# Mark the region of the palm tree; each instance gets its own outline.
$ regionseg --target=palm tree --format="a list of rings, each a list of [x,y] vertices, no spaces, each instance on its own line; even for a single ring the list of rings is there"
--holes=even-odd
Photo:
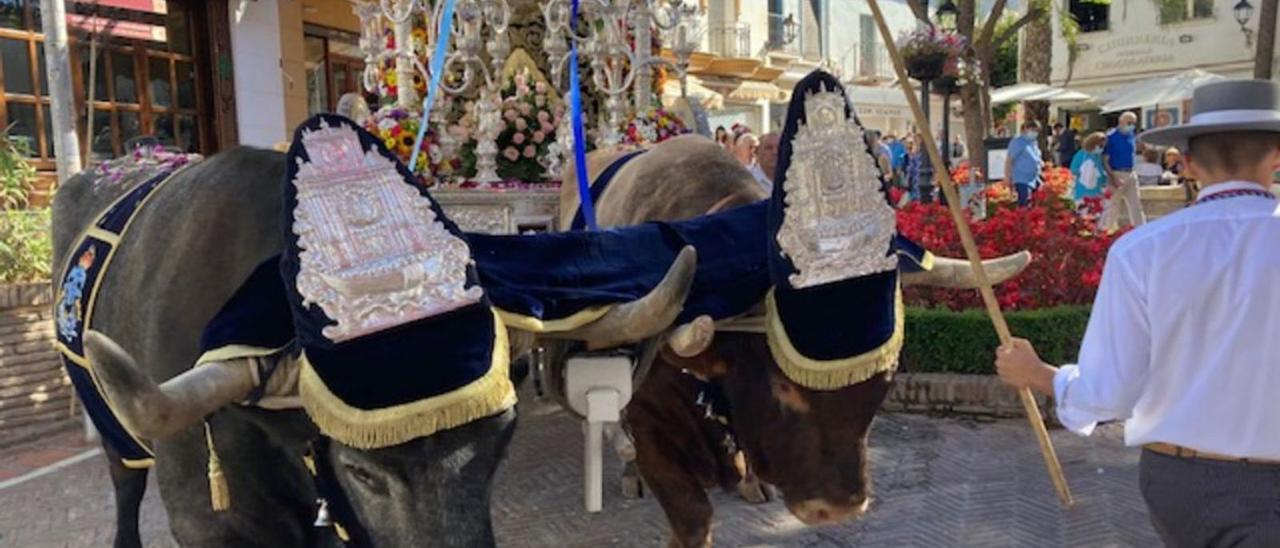
[[[1257,36],[1257,46],[1254,69],[1254,77],[1260,79],[1271,79],[1276,39],[1277,11],[1277,6],[1280,0],[1262,0],[1262,5]]]
[[[1031,11],[1038,14],[1026,27],[1023,36],[1023,47],[1019,48],[1020,82],[1050,84],[1052,64],[1052,41],[1053,35],[1051,18],[1049,14],[1049,0],[1033,0]],[[1045,130],[1041,132],[1040,139],[1041,150],[1047,151],[1049,105],[1048,101],[1029,101],[1024,103],[1024,112],[1027,120],[1037,120]]]

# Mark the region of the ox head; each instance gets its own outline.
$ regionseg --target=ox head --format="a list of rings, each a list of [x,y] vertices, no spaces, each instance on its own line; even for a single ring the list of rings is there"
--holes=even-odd
[[[869,507],[871,492],[866,446],[873,418],[888,392],[903,340],[902,284],[971,285],[974,277],[966,262],[916,257],[896,238],[895,215],[884,199],[876,160],[863,137],[865,133],[836,78],[817,71],[797,84],[784,128],[769,219],[769,265],[773,290],[765,299],[765,313],[727,333],[710,327],[706,318],[679,327],[670,335],[661,360],[718,384],[727,401],[733,431],[758,477],[778,488],[789,510],[806,524],[835,522],[858,517]],[[1002,280],[1020,271],[1030,257],[1026,253],[988,262],[992,280]]]
[[[872,421],[889,390],[893,372],[879,372],[862,381],[831,389],[811,389],[791,379],[779,366],[765,334],[765,316],[757,316],[716,326],[705,315],[674,329],[658,359],[659,365],[680,368],[721,386],[731,412],[731,427],[756,476],[779,489],[788,509],[805,524],[836,522],[858,517],[868,508],[871,494],[867,442]],[[977,288],[977,281],[968,262],[936,256],[930,270],[901,274],[902,284],[955,288]],[[992,283],[999,283],[1020,273],[1030,261],[1030,255],[1025,252],[984,262],[984,269]]]
[[[156,386],[122,348],[100,333],[90,332],[84,341],[97,378],[120,421],[136,436],[157,440],[194,425],[224,406],[265,395],[258,403],[285,402],[296,396],[319,432],[307,462],[337,535],[361,545],[400,546],[430,542],[453,546],[488,546],[494,543],[489,514],[491,481],[513,432],[515,393],[508,375],[509,356],[532,336],[506,328],[480,285],[467,241],[426,193],[412,183],[411,175],[371,136],[345,119],[321,115],[303,124],[289,153],[290,170],[286,185],[286,250],[278,261],[260,265],[210,325],[248,323],[274,317],[292,325],[285,338],[296,352],[244,352],[235,337],[205,355],[194,369]],[[653,337],[666,330],[679,313],[692,285],[697,253],[688,247],[677,254],[663,278],[644,296],[614,305],[590,321],[556,332],[557,337],[610,346]],[[257,341],[276,324],[227,330]]]

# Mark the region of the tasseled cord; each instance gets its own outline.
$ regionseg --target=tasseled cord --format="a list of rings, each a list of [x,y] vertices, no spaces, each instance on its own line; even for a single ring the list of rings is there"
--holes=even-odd
[[[221,466],[220,459],[216,451],[210,425],[206,420],[204,425],[208,455],[208,478],[210,490],[212,509],[216,512],[227,511],[230,507],[230,497],[228,485]]]

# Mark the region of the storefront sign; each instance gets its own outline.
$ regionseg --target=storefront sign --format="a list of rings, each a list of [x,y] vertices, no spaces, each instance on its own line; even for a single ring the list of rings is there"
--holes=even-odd
[[[158,14],[167,14],[167,2],[164,0],[75,0],[75,3],[80,4],[93,5],[110,8],[115,8],[133,11]]]
[[[1101,72],[1137,67],[1141,67],[1145,69],[1162,68],[1162,65],[1172,65],[1175,61],[1175,51],[1179,45],[1178,37],[1168,34],[1142,34],[1114,38],[1100,43],[1090,48],[1090,53],[1094,60],[1094,69]]]
[[[167,29],[163,26],[75,14],[67,14],[68,25],[78,30],[86,32],[103,33],[109,36],[117,38],[143,40],[158,42],[167,42]]]

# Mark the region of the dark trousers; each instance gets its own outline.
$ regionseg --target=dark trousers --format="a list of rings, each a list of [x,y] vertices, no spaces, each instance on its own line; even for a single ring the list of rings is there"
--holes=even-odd
[[[1255,464],[1174,457],[1144,450],[1140,462],[1140,487],[1155,529],[1167,546],[1175,548],[1226,547],[1250,548],[1280,547],[1280,465]]]
[[[1017,204],[1021,207],[1027,207],[1030,203],[1030,199],[1034,190],[1031,184],[1016,183],[1014,186],[1017,198]]]

